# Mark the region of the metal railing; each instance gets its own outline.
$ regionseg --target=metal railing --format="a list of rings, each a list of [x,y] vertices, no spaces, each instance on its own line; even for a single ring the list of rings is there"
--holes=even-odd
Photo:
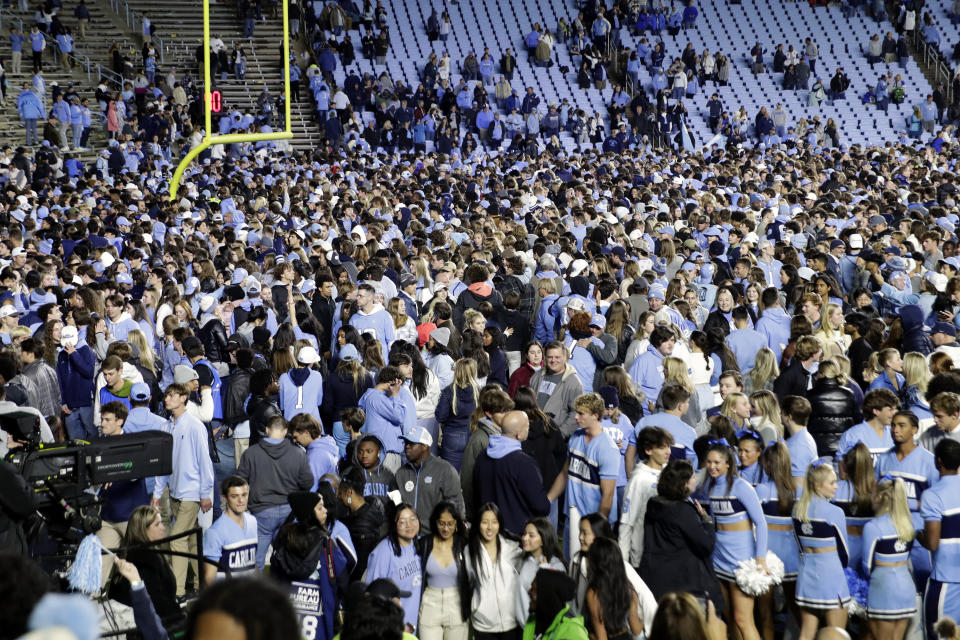
[[[914,51],[917,62],[929,70],[934,76],[935,82],[943,82],[948,104],[953,102],[953,74],[946,58],[936,45],[930,44],[924,39],[920,28],[915,28],[908,36]]]
[[[143,23],[145,16],[130,6],[127,0],[109,0],[109,4],[116,14],[123,17],[129,29],[142,36],[143,32]],[[167,45],[164,39],[157,36],[151,36],[151,41],[157,45],[161,65],[165,63],[165,58]]]
[[[123,85],[123,77],[111,70],[91,61],[90,57],[76,50],[70,53],[65,54],[61,52],[55,38],[42,31],[46,45],[53,53],[55,63],[59,63],[62,56],[66,55],[68,59],[72,62],[72,66],[79,66],[86,72],[88,84],[92,83],[93,76],[96,75],[98,83],[104,80],[115,85],[121,89]],[[23,19],[6,8],[0,8],[0,29],[9,29],[4,26],[4,21],[11,25],[16,25],[21,34],[26,38],[25,45],[29,43],[30,30],[26,28]]]

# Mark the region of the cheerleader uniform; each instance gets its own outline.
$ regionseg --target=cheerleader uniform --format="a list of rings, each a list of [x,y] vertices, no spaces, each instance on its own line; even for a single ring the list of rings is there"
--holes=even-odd
[[[764,513],[768,528],[769,548],[784,564],[784,581],[791,582],[796,582],[799,566],[799,549],[796,536],[794,532],[791,515],[781,515],[779,509],[777,488],[771,480],[767,480],[756,486],[756,492]]]
[[[908,563],[909,554],[914,541],[906,543],[900,540],[890,514],[871,519],[864,527],[863,534],[864,551],[861,570],[869,579],[869,589],[867,599],[867,614],[871,619],[894,620],[911,617],[916,611],[915,587]]]
[[[810,609],[828,610],[847,606],[851,599],[844,570],[849,558],[846,540],[846,519],[841,508],[815,496],[811,501],[809,509],[809,522],[804,522],[791,518],[800,548],[800,562],[798,571],[796,600],[800,606]]]
[[[721,476],[709,493],[711,514],[716,522],[716,541],[712,556],[715,571],[718,576],[728,581],[735,581],[735,571],[742,561],[765,556],[768,548],[768,534],[766,520],[756,492],[748,482],[739,477],[735,478],[730,491],[728,493],[726,478]]]
[[[902,460],[898,459],[894,448],[880,455],[877,465],[878,478],[888,475],[903,480],[914,529],[921,532],[924,528],[924,523],[920,511],[920,496],[931,486],[940,480],[940,474],[936,468],[934,455],[926,449],[918,446]],[[910,553],[911,567],[918,592],[923,593],[932,568],[932,557],[929,551],[919,544],[913,544]]]
[[[858,511],[858,506],[854,499],[854,492],[852,484],[847,480],[841,480],[839,484],[833,503],[842,509],[846,519],[846,535],[849,557],[848,565],[859,572],[861,564],[863,545],[862,535],[864,526],[873,518],[873,508],[864,513]]]
[[[747,481],[752,487],[757,488],[760,483],[764,480],[764,476],[761,465],[759,463],[755,463],[749,466],[743,466],[739,467],[739,473],[740,477]]]

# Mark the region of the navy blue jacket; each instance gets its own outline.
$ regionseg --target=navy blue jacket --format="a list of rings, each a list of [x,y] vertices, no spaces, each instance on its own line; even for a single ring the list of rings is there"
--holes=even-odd
[[[95,356],[92,350],[88,345],[81,343],[71,355],[62,350],[58,355],[56,370],[59,383],[62,401],[72,410],[93,405],[95,362]]]
[[[521,450],[521,442],[503,436],[492,435],[487,449],[478,457],[473,470],[474,505],[482,505],[488,502],[496,503],[501,510],[504,529],[516,535],[521,535],[527,521],[534,517],[547,516],[550,506],[536,461]]]
[[[435,413],[438,423],[444,428],[469,428],[471,416],[476,407],[472,388],[464,387],[457,389],[457,400],[456,413],[453,412],[452,405],[454,386],[451,384],[442,390],[440,396]]]

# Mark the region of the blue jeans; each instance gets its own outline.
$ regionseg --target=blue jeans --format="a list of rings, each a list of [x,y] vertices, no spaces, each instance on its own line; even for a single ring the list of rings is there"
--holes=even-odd
[[[257,520],[257,547],[256,560],[258,568],[263,571],[268,548],[275,536],[290,514],[291,510],[290,505],[281,505],[266,508],[254,514]]]
[[[466,445],[471,435],[469,427],[448,427],[443,429],[443,434],[440,449],[440,457],[450,463],[459,473],[461,468],[463,455]]]
[[[74,408],[70,414],[66,415],[65,426],[69,439],[95,440],[98,436],[98,430],[94,423],[92,406]]]
[[[31,146],[37,143],[37,118],[24,118],[25,134],[26,139],[24,143],[28,146]]]

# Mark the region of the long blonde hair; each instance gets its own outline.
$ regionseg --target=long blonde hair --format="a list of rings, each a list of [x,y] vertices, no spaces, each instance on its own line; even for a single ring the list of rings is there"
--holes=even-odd
[[[737,426],[741,420],[733,414],[735,404],[742,398],[750,400],[745,394],[738,392],[730,392],[724,399],[721,405],[720,414],[728,418]]]
[[[844,335],[843,326],[838,328],[831,326],[829,319],[832,313],[838,309],[843,309],[838,303],[828,302],[823,308],[821,315],[821,326],[817,333],[823,335],[826,340],[843,340]]]
[[[757,353],[755,360],[755,365],[748,375],[749,375],[751,389],[761,389],[769,380],[777,378],[780,374],[775,353],[769,347],[763,347]]]
[[[458,395],[457,391],[462,388],[471,388],[474,401],[474,407],[479,406],[479,401],[480,387],[478,379],[478,368],[476,360],[472,358],[461,358],[454,365],[454,373],[453,390],[451,402],[452,413],[457,416],[457,399]]]
[[[928,384],[931,377],[930,372],[925,357],[921,354],[917,352],[909,352],[903,356],[903,374],[907,385],[916,385],[921,393],[926,393]]]
[[[395,330],[396,329],[401,329],[406,325],[408,318],[403,301],[398,297],[393,297],[387,304],[387,310],[392,317]]]
[[[889,514],[897,531],[899,539],[905,543],[913,540],[916,533],[912,521],[907,498],[904,481],[899,478],[890,478],[886,476],[879,483],[876,488],[873,499],[875,510],[875,516],[878,517]]]
[[[760,390],[750,394],[749,399],[757,409],[760,415],[771,423],[776,427],[777,434],[777,438],[783,438],[784,432],[780,412],[779,403],[774,393],[768,390]]]
[[[145,334],[140,330],[131,330],[127,335],[127,342],[136,347],[139,351],[139,361],[142,366],[152,372],[155,372],[155,361],[153,349],[148,343]]]
[[[839,363],[832,359],[826,359],[821,362],[818,368],[817,375],[818,378],[835,380],[841,386],[846,386],[849,381],[847,377]]]
[[[805,523],[810,521],[809,512],[810,505],[814,497],[823,497],[816,491],[820,484],[827,482],[831,477],[836,477],[836,474],[831,465],[827,463],[822,463],[818,464],[811,464],[808,468],[804,481],[804,489],[802,494],[796,503],[793,512],[793,517],[801,522]]]
[[[359,395],[363,390],[363,383],[369,377],[369,373],[358,358],[350,361],[340,359],[337,365],[335,371],[341,380],[350,377],[353,382],[354,392]]]
[[[663,360],[663,373],[664,383],[672,382],[681,386],[689,392],[694,393],[694,386],[688,372],[688,366],[683,360],[673,357],[665,357]]]

